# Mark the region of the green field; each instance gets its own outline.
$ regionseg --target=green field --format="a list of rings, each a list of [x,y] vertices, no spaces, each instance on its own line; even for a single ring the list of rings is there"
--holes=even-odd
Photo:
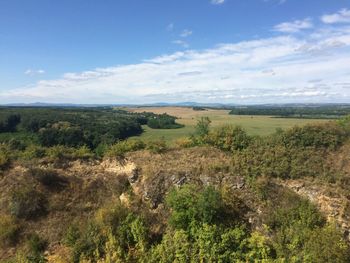
[[[229,115],[227,110],[217,110],[209,109],[205,111],[195,111],[191,108],[179,107],[145,107],[141,108],[127,109],[134,112],[142,112],[144,111],[158,113],[156,114],[165,113],[178,117],[177,122],[185,125],[185,128],[175,129],[152,129],[146,126],[143,126],[145,132],[137,138],[148,140],[163,138],[167,141],[171,142],[172,141],[179,138],[188,136],[193,133],[197,122],[201,117],[208,116],[212,122],[211,127],[213,128],[228,124],[241,126],[251,135],[259,135],[264,136],[273,133],[278,128],[287,129],[297,125],[303,125],[310,123],[324,122],[328,120],[310,119],[277,118],[266,116],[247,116]]]

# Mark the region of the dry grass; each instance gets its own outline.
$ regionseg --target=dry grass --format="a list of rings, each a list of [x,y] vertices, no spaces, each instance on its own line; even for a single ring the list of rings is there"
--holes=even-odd
[[[67,183],[64,188],[57,190],[53,190],[44,185],[30,174],[30,169],[19,164],[15,164],[4,173],[0,178],[0,214],[10,215],[9,202],[11,194],[15,191],[29,186],[44,194],[47,199],[49,204],[48,213],[39,217],[34,220],[20,220],[21,228],[19,244],[16,250],[24,245],[26,236],[35,233],[48,242],[50,252],[56,248],[71,224],[84,225],[94,214],[98,209],[115,198],[119,198],[120,194],[128,190],[129,184],[126,175],[130,170],[130,164],[122,165],[116,161],[92,162],[81,162],[66,163],[63,167],[55,167],[50,164],[33,164],[40,169],[49,169],[65,179]],[[15,251],[10,246],[9,248],[0,250],[0,260],[12,256]]]

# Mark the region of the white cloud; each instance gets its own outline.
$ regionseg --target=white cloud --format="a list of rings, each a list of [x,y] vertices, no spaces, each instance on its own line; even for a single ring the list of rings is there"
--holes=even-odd
[[[215,5],[220,5],[224,3],[226,1],[224,0],[211,0],[211,3]]]
[[[307,36],[282,34],[274,37],[234,43],[222,44],[206,50],[186,50],[156,57],[134,64],[95,69],[78,73],[67,73],[58,79],[48,80],[42,80],[30,86],[0,92],[0,101],[4,103],[13,102],[34,102],[38,101],[49,102],[91,103],[149,103],[163,101],[171,102],[188,101],[234,103],[243,103],[324,102],[350,102],[350,28],[344,24],[313,29]],[[177,39],[173,44],[184,45],[188,43]]]
[[[180,37],[181,37],[185,38],[192,35],[193,33],[193,31],[186,29],[181,32]]]
[[[277,25],[274,27],[274,31],[276,31],[286,33],[295,33],[300,31],[301,30],[305,29],[309,29],[313,28],[313,24],[311,20],[312,19],[306,18],[308,19],[300,20],[296,20],[292,22],[287,22],[281,23]]]
[[[45,71],[41,69],[37,70],[32,69],[28,69],[23,73],[26,75],[32,76],[44,74],[45,72]]]
[[[350,23],[350,10],[345,8],[340,10],[336,13],[332,14],[327,14],[322,16],[321,18],[322,22],[327,23],[325,24],[343,23]]]

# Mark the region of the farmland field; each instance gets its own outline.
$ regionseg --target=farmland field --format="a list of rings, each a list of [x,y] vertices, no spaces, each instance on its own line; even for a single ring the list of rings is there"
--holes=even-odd
[[[267,135],[273,133],[278,128],[287,129],[297,125],[304,125],[308,123],[324,122],[328,120],[311,119],[277,118],[266,116],[247,116],[229,115],[229,110],[211,109],[207,109],[204,111],[196,111],[189,107],[140,107],[136,108],[127,108],[127,110],[134,112],[152,112],[158,114],[166,113],[178,117],[177,122],[185,125],[185,127],[178,129],[152,129],[144,125],[143,127],[145,131],[139,138],[147,140],[160,138],[164,138],[165,140],[170,142],[176,139],[187,136],[194,132],[195,126],[197,122],[201,117],[208,116],[212,122],[211,125],[213,128],[228,124],[241,126],[243,128],[251,135]]]

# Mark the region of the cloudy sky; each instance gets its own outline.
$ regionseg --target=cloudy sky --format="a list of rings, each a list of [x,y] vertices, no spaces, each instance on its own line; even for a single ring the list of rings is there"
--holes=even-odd
[[[103,0],[62,0],[58,1],[38,0],[0,0],[0,103],[31,102],[76,103],[141,103],[194,101],[198,102],[251,104],[301,102],[350,102],[350,0],[321,1],[317,0]]]

